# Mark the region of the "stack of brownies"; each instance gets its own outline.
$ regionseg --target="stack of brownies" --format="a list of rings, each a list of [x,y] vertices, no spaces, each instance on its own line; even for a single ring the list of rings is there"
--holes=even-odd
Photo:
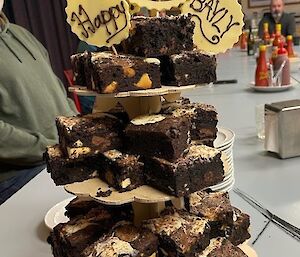
[[[182,15],[171,17],[133,17],[131,21],[132,25],[129,38],[123,42],[120,51],[123,54],[115,55],[109,52],[89,53],[76,54],[71,57],[71,61],[73,69],[75,82],[77,85],[86,86],[89,90],[93,90],[102,93],[113,93],[146,89],[160,88],[161,84],[167,86],[182,86],[214,82],[216,79],[216,57],[202,53],[193,47],[193,37],[195,24],[191,19],[191,15]]]
[[[171,103],[164,103],[160,114],[140,116],[130,121],[119,107],[118,111],[113,110],[108,113],[101,113],[75,117],[58,117],[56,121],[60,144],[48,148],[45,155],[48,166],[48,171],[57,185],[63,185],[78,182],[97,177],[103,180],[120,192],[132,190],[142,185],[147,184],[174,196],[181,197],[221,182],[224,176],[224,170],[220,152],[212,147],[213,141],[216,137],[217,113],[213,106],[202,104],[192,104],[186,99]],[[207,143],[197,146],[193,141]]]
[[[70,221],[57,225],[50,235],[49,240],[55,257],[109,257],[113,256],[120,257],[126,256],[130,257],[139,256],[149,257],[178,256],[209,257],[247,257],[237,246],[249,238],[249,217],[230,205],[228,193],[216,193],[201,191],[192,194],[185,198],[186,210],[177,210],[173,207],[169,207],[162,212],[158,218],[144,220],[139,228],[133,225],[133,211],[131,205],[112,207],[86,200],[74,199],[66,208]]]

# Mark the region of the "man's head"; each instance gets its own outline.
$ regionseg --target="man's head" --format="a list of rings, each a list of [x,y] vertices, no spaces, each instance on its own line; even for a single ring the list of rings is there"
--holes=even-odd
[[[280,17],[281,17],[284,10],[284,1],[282,0],[271,0],[271,4],[270,6],[272,15],[276,22],[279,22]]]
[[[0,12],[1,12],[3,7],[4,1],[5,0],[0,0]]]

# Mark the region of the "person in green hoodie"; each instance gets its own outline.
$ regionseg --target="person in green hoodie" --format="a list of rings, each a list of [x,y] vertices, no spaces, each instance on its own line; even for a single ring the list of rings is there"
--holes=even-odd
[[[55,122],[55,118],[60,115],[69,116],[73,116],[77,114],[75,106],[71,99],[68,100],[64,86],[54,73],[51,66],[47,51],[42,45],[30,32],[19,26],[10,23],[2,11],[3,4],[3,0],[0,0],[0,204],[3,202],[44,168],[43,155],[47,146],[57,144],[58,138]]]

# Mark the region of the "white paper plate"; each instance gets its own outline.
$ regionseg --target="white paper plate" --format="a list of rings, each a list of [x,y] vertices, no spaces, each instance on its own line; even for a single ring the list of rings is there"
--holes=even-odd
[[[60,223],[64,223],[69,221],[69,218],[65,216],[65,211],[66,211],[65,207],[70,203],[70,201],[74,199],[76,197],[71,197],[73,198],[69,198],[62,201],[53,206],[47,213],[44,218],[44,222],[47,227],[52,231],[54,227]]]
[[[218,127],[217,137],[214,142],[214,147],[220,150],[231,146],[234,140],[235,135],[233,131],[229,129],[221,127]]]
[[[292,84],[287,85],[279,87],[269,87],[255,86],[255,83],[253,82],[251,82],[249,86],[251,88],[255,90],[255,91],[264,92],[279,92],[288,90],[294,87],[294,85]]]

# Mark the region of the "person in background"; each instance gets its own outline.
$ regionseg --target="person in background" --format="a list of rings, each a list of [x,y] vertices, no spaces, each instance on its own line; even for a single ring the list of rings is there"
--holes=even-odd
[[[68,100],[64,86],[54,73],[51,66],[47,51],[42,45],[30,32],[19,26],[10,23],[2,11],[4,0],[0,0],[0,205],[44,168],[43,155],[47,146],[57,144],[58,140],[57,130],[55,124],[55,118],[60,115],[69,116],[73,116],[77,114],[75,106],[71,99]]]
[[[278,23],[282,24],[282,29],[281,34],[286,37],[288,35],[294,35],[295,33],[295,20],[294,15],[284,12],[284,1],[282,0],[271,0],[270,7],[270,13],[265,13],[259,24],[259,35],[262,39],[264,33],[263,28],[263,24],[268,22],[269,26],[269,33],[271,34],[275,33],[275,27],[276,23]]]

